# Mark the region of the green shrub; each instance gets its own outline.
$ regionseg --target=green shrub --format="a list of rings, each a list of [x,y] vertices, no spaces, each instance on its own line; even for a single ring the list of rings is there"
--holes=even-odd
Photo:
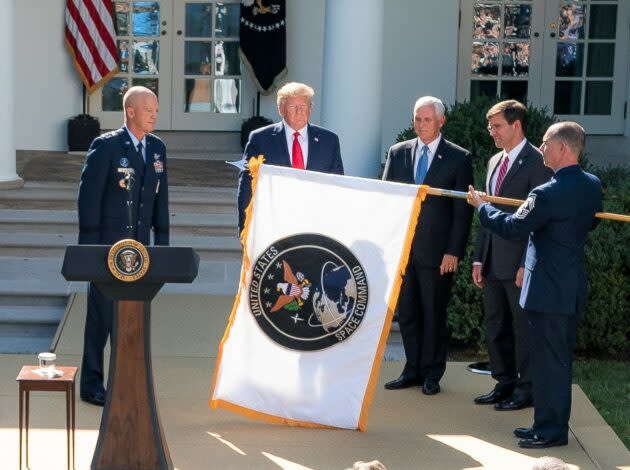
[[[589,238],[586,251],[589,280],[589,301],[578,336],[578,350],[595,353],[630,352],[630,224],[603,220]],[[484,348],[484,334],[482,318],[481,290],[475,287],[470,278],[473,250],[479,223],[476,213],[473,219],[470,240],[454,280],[452,295],[448,310],[448,324],[452,340],[456,344],[477,348]],[[484,188],[488,158],[499,151],[495,146],[487,130],[486,112],[497,100],[483,97],[469,102],[453,104],[447,111],[447,120],[441,131],[445,138],[471,151],[473,158],[475,188]],[[630,170],[617,168],[601,169],[593,167],[585,157],[581,164],[588,170],[599,176],[604,186],[604,208],[609,212],[630,213]],[[545,130],[555,121],[545,109],[534,108],[530,106],[527,139],[535,145],[541,143]],[[397,141],[416,138],[412,125],[398,134]]]

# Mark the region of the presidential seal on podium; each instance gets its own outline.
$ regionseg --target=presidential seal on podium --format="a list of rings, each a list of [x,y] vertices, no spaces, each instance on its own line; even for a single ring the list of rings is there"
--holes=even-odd
[[[110,249],[108,255],[108,266],[111,273],[115,278],[125,282],[133,282],[143,277],[148,270],[150,263],[149,255],[145,246],[141,243],[132,239],[123,239],[114,244]]]

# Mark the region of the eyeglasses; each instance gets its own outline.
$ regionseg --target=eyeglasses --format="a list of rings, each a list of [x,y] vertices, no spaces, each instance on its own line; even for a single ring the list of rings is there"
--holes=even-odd
[[[505,125],[501,124],[489,124],[487,127],[488,132],[490,132],[490,133],[499,131]]]
[[[288,105],[286,106],[289,111],[294,112],[298,111],[302,112],[306,112],[309,108],[310,110],[310,105],[295,105],[291,104],[293,105]]]

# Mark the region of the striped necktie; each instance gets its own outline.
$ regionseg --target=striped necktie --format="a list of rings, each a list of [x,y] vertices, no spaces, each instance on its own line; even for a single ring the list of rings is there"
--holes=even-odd
[[[508,170],[509,158],[507,154],[505,154],[501,165],[499,171],[496,181],[494,190],[493,194],[496,195],[498,194],[505,176]]]

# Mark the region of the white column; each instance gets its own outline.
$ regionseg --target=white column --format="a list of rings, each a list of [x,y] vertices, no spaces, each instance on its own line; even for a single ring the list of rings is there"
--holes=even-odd
[[[0,57],[4,58],[5,66],[0,67],[0,94],[2,98],[2,109],[0,113],[0,189],[17,188],[23,186],[23,180],[16,174],[16,156],[14,144],[14,104],[13,100],[14,90],[13,85],[14,63],[14,44],[13,25],[15,20],[14,15],[14,0],[10,0],[2,6],[3,11],[0,15]]]
[[[377,177],[381,160],[380,151],[382,104],[383,19],[384,7],[384,0],[327,0],[326,5],[323,71],[322,110],[322,124],[339,135],[345,172],[349,175],[369,177]]]

